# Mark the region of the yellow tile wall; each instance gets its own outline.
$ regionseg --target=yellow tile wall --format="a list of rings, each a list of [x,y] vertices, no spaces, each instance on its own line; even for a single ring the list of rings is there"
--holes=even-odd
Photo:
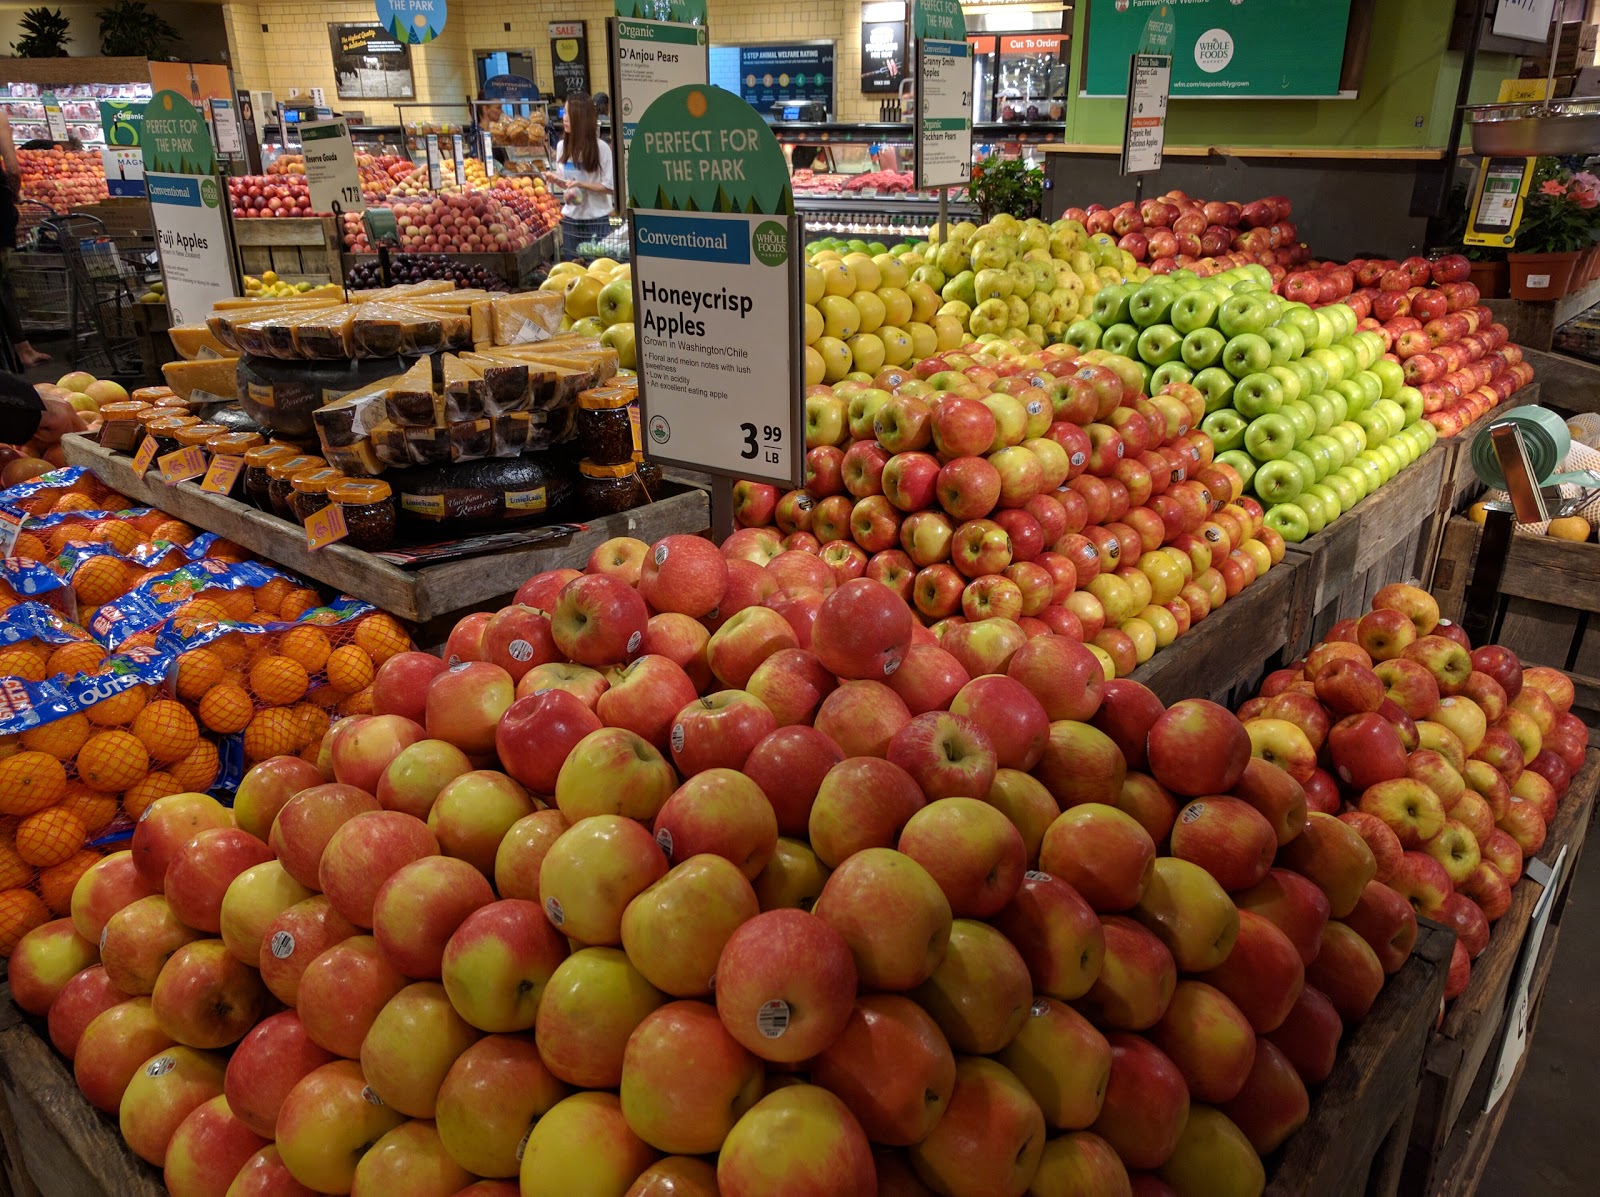
[[[474,89],[473,54],[474,50],[534,50],[539,78],[548,85],[551,75],[548,23],[552,20],[586,20],[593,87],[609,91],[604,20],[615,11],[614,0],[564,0],[559,4],[531,4],[523,0],[457,0],[441,40],[430,46],[412,48],[412,63],[419,101],[457,102]],[[331,22],[372,22],[375,18],[371,0],[229,0],[225,13],[236,82],[241,88],[270,89],[282,99],[294,88],[324,87],[331,103],[336,95],[327,26]],[[771,0],[709,0],[708,21],[713,43],[726,45],[827,38],[836,42],[837,112],[842,121],[877,119],[877,98],[860,96],[860,0],[815,0],[789,7]],[[363,111],[374,124],[397,120],[392,102],[344,101],[345,106]]]

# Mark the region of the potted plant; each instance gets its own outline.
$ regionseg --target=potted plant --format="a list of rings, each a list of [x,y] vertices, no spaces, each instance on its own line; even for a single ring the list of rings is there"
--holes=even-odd
[[[25,10],[17,25],[23,36],[11,46],[16,56],[24,58],[51,58],[68,56],[67,44],[70,22],[58,8],[54,11],[42,6]]]
[[[1043,187],[1043,172],[1020,157],[1006,159],[996,155],[974,164],[967,190],[969,197],[979,208],[983,221],[988,222],[996,213],[1006,212],[1020,219],[1038,216],[1041,208]]]
[[[101,53],[108,57],[126,57],[161,59],[166,57],[172,45],[179,37],[178,31],[160,15],[151,10],[143,0],[117,0],[114,4],[97,12],[101,37]]]
[[[1512,297],[1525,300],[1555,300],[1571,290],[1581,259],[1596,249],[1596,233],[1600,231],[1600,180],[1588,172],[1573,173],[1554,158],[1540,158],[1528,193],[1513,248],[1508,256]]]

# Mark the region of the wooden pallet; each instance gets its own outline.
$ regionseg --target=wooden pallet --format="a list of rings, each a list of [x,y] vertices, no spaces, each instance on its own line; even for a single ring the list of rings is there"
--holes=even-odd
[[[596,547],[614,536],[632,536],[650,542],[672,533],[698,533],[709,527],[709,502],[704,490],[681,489],[654,503],[621,514],[587,522],[578,533],[520,548],[405,570],[367,553],[336,543],[315,552],[308,551],[302,528],[236,500],[202,491],[194,481],[171,486],[135,475],[130,457],[103,449],[89,436],[70,435],[62,440],[67,463],[88,467],[109,486],[141,504],[160,508],[204,530],[212,531],[289,570],[365,600],[404,619],[420,623],[501,604],[527,578],[546,569],[582,566]]]
[[[1405,1165],[1403,1191],[1421,1197],[1471,1197],[1508,1110],[1527,1058],[1526,1051],[1516,1066],[1508,1086],[1492,1109],[1484,1111],[1505,1036],[1531,918],[1544,888],[1527,878],[1514,887],[1511,907],[1495,926],[1488,946],[1475,962],[1469,986],[1449,1007],[1443,1025],[1431,1039],[1425,1057],[1421,1092]],[[1564,848],[1567,856],[1529,984],[1528,1037],[1533,1036],[1545,986],[1551,971],[1570,885],[1582,853],[1600,779],[1600,751],[1592,750],[1561,804],[1538,859],[1552,867]]]
[[[1421,927],[1412,956],[1385,984],[1367,1017],[1342,1043],[1333,1073],[1314,1097],[1308,1122],[1287,1142],[1269,1175],[1266,1197],[1341,1197],[1365,1193],[1370,1197],[1396,1197],[1402,1159],[1410,1132],[1424,1047],[1441,1001],[1454,939],[1449,931],[1427,923]]]
[[[1514,534],[1500,584],[1491,639],[1515,651],[1525,662],[1552,666],[1568,671],[1578,692],[1575,706],[1586,712],[1600,712],[1600,619],[1600,546],[1574,543],[1532,534]],[[1448,521],[1431,587],[1444,616],[1460,622],[1465,612],[1467,590],[1477,565],[1484,529],[1463,516]]]
[[[341,283],[343,279],[341,259],[341,241],[336,220],[332,216],[287,218],[237,219],[232,222],[234,240],[242,272],[257,277],[272,270],[284,282]]]
[[[162,1197],[167,1192],[158,1173],[137,1159],[122,1142],[115,1120],[99,1114],[78,1092],[71,1069],[13,1004],[8,986],[0,987],[0,1193],[23,1197]]]

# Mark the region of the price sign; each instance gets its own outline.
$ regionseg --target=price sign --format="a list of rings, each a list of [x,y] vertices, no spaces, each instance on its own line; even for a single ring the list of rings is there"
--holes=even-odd
[[[202,490],[222,495],[230,494],[236,481],[243,469],[244,457],[236,455],[227,455],[214,457],[200,485]]]
[[[466,174],[465,163],[466,157],[463,137],[459,134],[452,134],[452,146],[455,180],[458,187],[466,188]]]
[[[1130,76],[1121,167],[1123,175],[1157,171],[1161,167],[1164,149],[1165,123],[1170,85],[1172,57],[1160,54],[1134,54],[1130,61]]]
[[[219,154],[237,155],[242,152],[241,134],[237,111],[231,99],[212,98],[210,102],[212,124],[216,140],[216,149]]]
[[[300,125],[303,146],[305,175],[314,211],[331,211],[336,203],[344,211],[361,211],[366,208],[347,122],[341,118],[327,121],[309,122]]]
[[[169,486],[203,475],[207,468],[207,459],[203,449],[198,446],[192,446],[163,456],[159,460],[163,481]]]
[[[43,93],[40,98],[45,112],[47,126],[52,140],[63,142],[68,140],[68,132],[63,112],[54,93]]]
[[[308,550],[314,551],[343,539],[347,536],[348,531],[342,507],[336,503],[331,503],[312,515],[305,523]]]
[[[133,469],[137,476],[142,477],[147,473],[154,462],[158,447],[155,438],[147,435],[141,443],[132,463]]]
[[[487,177],[493,178],[496,173],[496,164],[493,154],[493,143],[492,136],[487,130],[479,132],[481,156]]]
[[[709,77],[709,50],[705,26],[654,20],[634,20],[617,17],[609,24],[614,50],[612,76],[614,112],[613,135],[617,149],[615,174],[620,196],[626,196],[627,156],[641,116],[658,97],[675,87],[706,82]]]
[[[438,136],[430,133],[426,138],[425,149],[430,189],[437,192],[442,185],[441,158]]]
[[[970,180],[972,153],[972,86],[971,47],[967,42],[923,39],[919,41],[917,102],[915,112],[915,176],[918,189],[965,185]]]

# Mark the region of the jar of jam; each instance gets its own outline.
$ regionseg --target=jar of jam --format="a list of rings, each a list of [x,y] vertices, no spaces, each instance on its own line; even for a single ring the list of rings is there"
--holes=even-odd
[[[370,552],[392,548],[395,542],[396,512],[390,485],[380,480],[364,479],[344,479],[330,484],[327,497],[341,507],[347,530],[344,542],[354,548]]]
[[[267,470],[271,463],[300,455],[292,446],[281,444],[269,444],[245,451],[244,492],[247,501],[260,510],[271,511]]]
[[[258,433],[225,431],[209,438],[204,446],[214,456],[232,456],[243,457],[248,451],[266,445],[265,439]]]
[[[629,414],[630,392],[622,387],[590,388],[579,394],[576,417],[576,432],[586,459],[598,465],[620,465],[631,460],[633,445],[632,421]]]
[[[580,463],[577,496],[579,505],[588,516],[597,517],[619,513],[644,504],[649,501],[635,462],[630,460],[614,465],[601,464],[586,459]]]
[[[646,493],[646,502],[652,502],[661,497],[661,492],[664,482],[664,475],[660,465],[644,457],[642,451],[636,449],[632,455],[640,481]]]
[[[292,480],[290,506],[295,519],[303,525],[316,512],[327,506],[330,500],[328,494],[329,486],[344,479],[342,472],[336,469],[325,467],[315,467],[295,474]]]
[[[269,509],[281,519],[294,520],[294,513],[288,504],[294,475],[304,470],[325,466],[326,462],[321,457],[298,455],[274,460],[267,467],[267,492]]]
[[[103,422],[99,436],[99,442],[101,446],[114,451],[128,453],[135,452],[144,435],[144,425],[137,418],[143,413],[154,409],[141,402],[126,401],[104,405],[100,410]]]
[[[179,430],[176,438],[180,446],[185,448],[197,446],[204,448],[207,442],[214,437],[225,434],[229,431],[224,425],[208,422],[198,422]]]
[[[198,417],[187,415],[165,415],[146,424],[146,432],[156,440],[158,458],[182,448],[176,436],[180,430],[199,423]]]
[[[131,400],[149,404],[155,404],[164,399],[174,396],[175,392],[167,385],[156,385],[134,389],[130,396]]]

